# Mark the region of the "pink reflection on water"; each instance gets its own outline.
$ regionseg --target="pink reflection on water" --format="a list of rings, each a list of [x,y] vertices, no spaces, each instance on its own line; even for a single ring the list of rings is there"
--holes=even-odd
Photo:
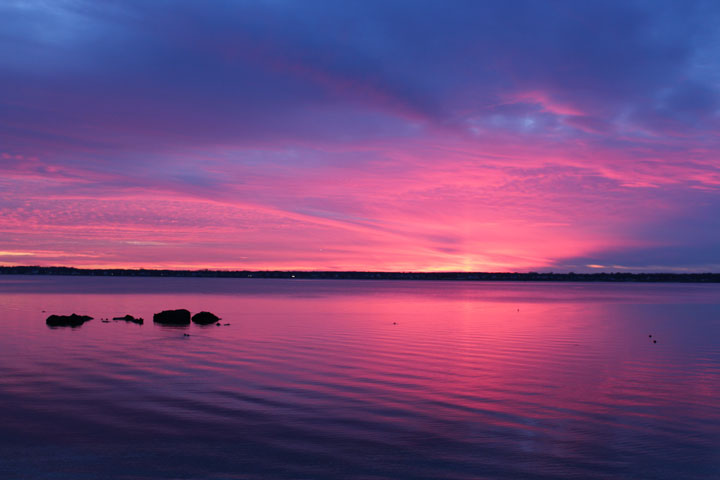
[[[29,438],[71,418],[86,435],[156,435],[166,440],[190,435],[210,442],[255,441],[266,451],[311,449],[353,456],[338,447],[350,441],[401,448],[466,464],[481,457],[468,457],[464,449],[494,449],[494,455],[539,455],[552,465],[574,465],[576,474],[595,461],[616,474],[629,453],[652,460],[659,448],[680,453],[695,447],[699,456],[716,438],[720,417],[713,403],[720,391],[719,349],[708,332],[719,333],[715,286],[614,286],[481,284],[405,282],[200,282],[202,293],[189,288],[167,291],[168,279],[111,279],[115,286],[141,282],[146,293],[1,293],[4,335],[0,340],[1,394],[11,408],[0,415],[7,433]],[[152,324],[152,313],[169,308],[213,311],[230,326],[170,328]],[[50,313],[87,313],[97,318],[77,329],[47,329],[43,318]],[[146,318],[145,326],[97,320],[127,313]],[[517,476],[542,464],[515,466]],[[92,291],[91,280],[82,279],[79,288]],[[240,433],[252,428],[257,438],[249,440]],[[443,448],[427,450],[429,440]],[[59,433],[44,437],[60,441]]]

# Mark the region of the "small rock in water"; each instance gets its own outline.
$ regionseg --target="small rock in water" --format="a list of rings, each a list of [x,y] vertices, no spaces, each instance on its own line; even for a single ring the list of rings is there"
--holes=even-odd
[[[185,337],[189,337],[191,335],[186,333],[185,333],[183,334]]]
[[[186,325],[190,324],[190,312],[185,309],[178,309],[176,310],[167,310],[157,313],[153,315],[153,321],[156,323],[172,325]]]
[[[649,337],[650,338],[653,336],[650,334]]]
[[[110,321],[106,319],[102,319],[102,323],[110,323]]]
[[[211,312],[202,311],[192,316],[192,321],[197,324],[202,325],[208,325],[214,323],[219,323],[220,318]]]
[[[113,320],[123,320],[127,322],[130,322],[142,325],[144,321],[142,318],[136,318],[129,314],[122,317],[113,317]]]
[[[216,326],[221,326],[221,324],[220,323],[216,323]]]
[[[231,324],[229,323],[225,323],[224,326],[228,326]]]
[[[68,316],[64,315],[50,315],[46,320],[46,324],[51,327],[68,326],[73,327],[77,327],[88,321],[94,318],[86,315],[78,315],[74,313]]]
[[[657,340],[653,340],[653,343],[656,344],[657,342]]]

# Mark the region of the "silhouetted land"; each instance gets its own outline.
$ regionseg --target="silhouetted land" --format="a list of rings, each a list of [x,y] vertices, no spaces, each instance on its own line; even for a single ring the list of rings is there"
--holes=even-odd
[[[695,283],[720,283],[720,273],[628,273],[624,272],[606,273],[540,273],[536,272],[522,273],[464,272],[390,272],[332,271],[224,271],[202,270],[158,270],[136,269],[82,269],[70,267],[0,266],[0,274],[27,275],[109,276],[154,277],[196,277],[219,278],[285,278],[308,279],[349,279],[372,280],[432,280],[467,281],[578,282],[672,282]]]

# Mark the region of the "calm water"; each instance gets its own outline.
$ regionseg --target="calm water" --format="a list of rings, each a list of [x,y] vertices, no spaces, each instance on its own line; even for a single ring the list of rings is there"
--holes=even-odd
[[[720,285],[444,283],[420,282],[44,277],[0,277],[0,479],[343,479],[614,478],[693,479],[720,478]],[[160,327],[151,323],[152,313],[169,308],[213,311],[231,326]],[[47,328],[46,315],[74,312],[97,317],[80,328]],[[144,326],[98,320],[128,313],[146,318]]]

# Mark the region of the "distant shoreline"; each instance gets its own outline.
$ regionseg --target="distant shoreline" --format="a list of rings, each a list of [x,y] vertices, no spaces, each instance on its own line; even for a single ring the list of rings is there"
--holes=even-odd
[[[547,282],[641,282],[664,283],[720,283],[720,273],[628,273],[624,272],[604,273],[540,273],[536,272],[520,273],[480,272],[373,272],[351,271],[252,271],[184,270],[134,269],[86,269],[70,267],[0,266],[0,275],[39,275],[62,276],[110,276],[133,277],[174,277],[219,278],[310,279],[384,280],[486,281]]]

